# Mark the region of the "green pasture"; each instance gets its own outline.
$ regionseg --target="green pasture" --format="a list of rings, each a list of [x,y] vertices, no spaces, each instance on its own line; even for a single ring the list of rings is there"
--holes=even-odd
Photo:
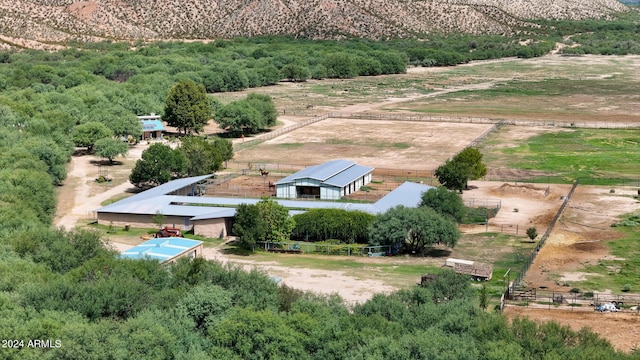
[[[599,179],[608,185],[611,179],[636,179],[640,173],[640,130],[580,129],[575,130],[550,132],[528,138],[519,145],[513,147],[501,148],[490,146],[500,142],[500,132],[490,136],[483,151],[488,167],[496,164],[512,168],[541,171],[568,181],[578,178],[584,178],[586,182],[595,184],[599,182],[590,179]]]

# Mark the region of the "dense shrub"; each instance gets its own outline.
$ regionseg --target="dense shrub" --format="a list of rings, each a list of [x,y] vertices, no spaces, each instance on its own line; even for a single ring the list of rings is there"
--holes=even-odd
[[[294,218],[296,225],[293,234],[295,238],[307,241],[322,241],[330,239],[338,239],[346,243],[368,243],[368,228],[376,217],[370,214],[358,211],[349,211],[338,209],[312,209],[304,213],[295,215]]]

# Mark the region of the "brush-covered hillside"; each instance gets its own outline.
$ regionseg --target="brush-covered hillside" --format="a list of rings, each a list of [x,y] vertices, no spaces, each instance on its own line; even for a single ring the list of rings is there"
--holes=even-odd
[[[38,44],[44,47],[71,41],[87,41],[107,39],[121,40],[180,39],[205,39],[265,35],[289,35],[302,37],[331,39],[347,37],[360,37],[377,39],[395,37],[419,37],[426,34],[459,32],[475,34],[510,34],[532,26],[527,20],[540,19],[571,19],[604,18],[629,9],[617,0],[342,0],[113,0],[87,1],[59,0],[0,0],[0,43],[31,47]]]

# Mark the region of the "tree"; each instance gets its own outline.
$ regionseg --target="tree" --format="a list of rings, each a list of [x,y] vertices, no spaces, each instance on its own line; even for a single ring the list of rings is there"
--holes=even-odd
[[[420,208],[410,208],[399,206],[390,209],[386,212],[378,216],[373,222],[369,230],[369,243],[374,246],[389,245],[399,248],[404,248],[407,252],[416,253],[423,253],[426,247],[436,244],[443,244],[450,247],[454,247],[460,235],[455,223],[445,218],[432,209],[424,207]]]
[[[330,239],[338,239],[346,243],[366,243],[368,240],[368,229],[376,216],[360,211],[349,211],[341,209],[312,209],[304,213],[295,215],[293,218],[296,224],[294,231],[294,235],[299,238],[303,238],[307,241],[322,241]]]
[[[47,165],[48,169],[47,171],[52,178],[53,184],[60,185],[67,175],[66,170],[66,165],[69,159],[71,153],[71,149],[65,147],[60,145],[50,138],[42,136],[38,136],[31,139],[33,141],[26,141],[32,153],[34,154]]]
[[[236,132],[242,132],[247,131],[253,134],[266,125],[259,122],[262,118],[260,113],[256,108],[252,107],[250,103],[245,100],[241,100],[233,102],[221,107],[217,112],[216,121],[219,125],[219,126],[227,131]]]
[[[165,102],[164,114],[162,118],[170,126],[176,127],[180,131],[184,131],[184,134],[190,134],[195,131],[197,133],[203,130],[212,114],[212,110],[204,86],[189,80],[179,82],[171,88]]]
[[[282,69],[282,76],[286,79],[293,82],[305,82],[309,77],[309,71],[307,67],[297,64],[286,64]]]
[[[461,194],[465,186],[468,178],[469,168],[467,164],[451,160],[447,160],[444,164],[438,167],[435,172],[435,176],[439,179],[437,180],[448,189],[453,190],[458,190]]]
[[[526,233],[529,238],[531,241],[531,242],[535,241],[535,239],[538,235],[537,230],[535,227],[531,227],[527,229]]]
[[[213,143],[213,145],[217,150],[225,164],[225,169],[227,166],[227,162],[232,159],[234,155],[233,150],[233,144],[230,140],[216,137]]]
[[[339,53],[335,53],[327,56],[323,63],[327,70],[328,76],[330,78],[352,78],[358,75],[358,66],[354,60],[353,56],[347,53],[341,52]]]
[[[152,220],[155,225],[156,223],[157,228],[162,228],[163,223],[164,225],[165,215],[159,210],[158,209],[154,215],[153,214]]]
[[[281,79],[281,75],[277,67],[270,63],[257,69],[257,71],[261,78],[263,85],[274,85],[278,83]]]
[[[265,198],[256,204],[259,209],[261,217],[264,219],[267,228],[264,237],[265,241],[274,242],[279,242],[289,240],[291,234],[295,226],[295,222],[289,215],[288,209],[273,200]]]
[[[289,216],[288,211],[285,207],[272,200],[264,197],[261,201],[254,205],[241,204],[237,210],[233,230],[240,238],[241,244],[246,248],[252,249],[258,241],[276,242],[280,242],[288,240],[295,226],[295,221]]]
[[[266,224],[261,216],[260,211],[256,205],[242,204],[236,209],[236,213],[233,228],[234,233],[239,237],[240,245],[246,249],[253,250],[258,241],[262,241],[264,233],[266,232]]]
[[[118,139],[108,138],[104,138],[96,141],[94,147],[95,153],[96,155],[109,160],[109,164],[113,164],[113,159],[119,155],[124,156],[128,153],[129,148],[128,144]]]
[[[113,137],[113,131],[101,123],[97,122],[88,122],[77,126],[74,130],[71,136],[76,146],[82,147],[86,147],[89,152],[93,151],[93,148],[97,140],[110,137]]]
[[[260,123],[265,127],[273,126],[276,124],[277,116],[277,110],[274,104],[272,99],[269,95],[254,93],[248,95],[246,99],[250,105],[260,113],[261,117]]]
[[[187,161],[187,172],[188,176],[196,176],[210,174],[219,170],[223,160],[221,155],[215,146],[206,140],[200,137],[189,136],[181,139],[181,145],[178,149],[184,156]]]
[[[459,162],[467,165],[468,169],[467,180],[475,180],[483,177],[486,175],[487,171],[486,165],[482,161],[483,155],[478,148],[472,147],[467,147],[459,153],[453,157],[453,161]],[[468,186],[465,182],[465,188]]]
[[[248,79],[244,71],[241,71],[239,67],[235,65],[228,65],[222,72],[222,77],[224,81],[225,87],[227,91],[239,91],[248,88]]]
[[[422,193],[420,207],[428,207],[434,209],[437,213],[450,218],[459,223],[463,220],[465,213],[465,207],[461,197],[458,193],[450,191],[445,186],[438,186],[440,187],[430,189],[427,191]]]
[[[119,105],[100,109],[91,115],[91,121],[96,121],[101,123],[112,130],[115,137],[122,138],[126,138],[130,136],[137,139],[142,133],[142,126],[140,120],[130,111]],[[114,97],[114,101],[118,101],[120,99]]]
[[[143,188],[156,186],[167,182],[174,178],[182,177],[186,174],[187,168],[187,161],[182,152],[178,150],[173,150],[168,146],[161,144],[153,144],[142,153],[141,159],[136,162],[135,166],[130,175],[129,179],[135,186]]]
[[[247,131],[253,133],[265,128],[276,124],[277,116],[277,110],[270,96],[262,94],[250,94],[244,99],[230,103],[220,107],[216,113],[216,121],[224,130],[235,132],[243,132]]]

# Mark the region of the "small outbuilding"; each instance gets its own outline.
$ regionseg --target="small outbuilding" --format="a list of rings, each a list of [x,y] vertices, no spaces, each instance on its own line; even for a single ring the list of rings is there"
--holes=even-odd
[[[149,114],[151,115],[138,116],[142,126],[142,133],[141,140],[154,139],[158,139],[162,138],[165,130],[166,130],[161,120],[161,116],[154,113]]]
[[[185,257],[189,258],[202,257],[203,245],[202,241],[173,237],[168,238],[162,238],[152,239],[121,253],[121,257],[132,259],[150,259],[157,260],[162,263],[174,263],[177,259]]]
[[[318,165],[309,167],[275,182],[276,194],[277,198],[297,198],[331,200],[337,200],[356,191],[371,181],[373,168],[359,165],[354,162],[346,160],[334,160]]]

